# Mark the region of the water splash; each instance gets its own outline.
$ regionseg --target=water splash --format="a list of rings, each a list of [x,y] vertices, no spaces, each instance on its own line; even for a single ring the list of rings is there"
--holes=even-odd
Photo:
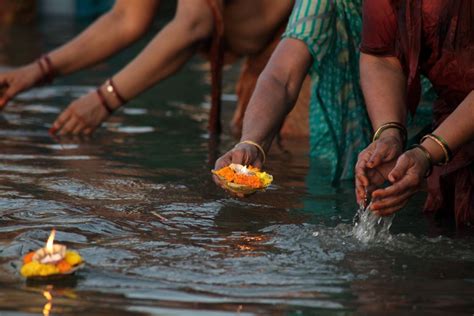
[[[391,227],[394,216],[382,217],[377,215],[370,210],[371,204],[366,207],[361,204],[354,218],[354,226],[352,230],[352,234],[355,238],[364,243],[377,242],[389,242],[392,238],[392,237],[389,231],[390,227]]]

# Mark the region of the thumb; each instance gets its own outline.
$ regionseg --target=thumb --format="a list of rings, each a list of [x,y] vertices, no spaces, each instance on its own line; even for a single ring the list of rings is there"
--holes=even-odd
[[[406,174],[409,167],[409,161],[405,154],[401,156],[400,156],[395,166],[389,174],[388,176],[389,180],[393,183],[397,181],[403,177]]]

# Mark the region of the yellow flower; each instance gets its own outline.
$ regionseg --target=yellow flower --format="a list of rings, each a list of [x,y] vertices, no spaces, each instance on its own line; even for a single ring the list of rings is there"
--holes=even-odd
[[[67,263],[68,263],[72,266],[78,265],[78,264],[82,263],[83,260],[82,259],[78,252],[68,250],[66,253],[65,259]]]
[[[26,264],[22,267],[20,272],[24,277],[41,276],[49,276],[54,274],[58,274],[59,272],[58,268],[54,265],[50,264],[42,264],[36,261],[32,261],[32,262]]]

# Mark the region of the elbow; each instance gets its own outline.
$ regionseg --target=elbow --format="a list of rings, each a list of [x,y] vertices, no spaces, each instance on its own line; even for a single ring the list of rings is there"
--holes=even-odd
[[[190,42],[194,43],[198,42],[203,41],[211,37],[213,29],[213,19],[209,19],[204,16],[187,17],[177,16],[173,21],[183,32],[189,40]]]
[[[259,77],[257,82],[257,86],[261,86],[265,87],[265,90],[269,92],[278,94],[284,101],[286,108],[286,112],[289,113],[292,109],[295,102],[298,96],[299,92],[297,84],[292,84],[290,77],[286,76],[282,73],[271,69],[265,69]]]
[[[127,12],[127,10],[119,9],[121,10],[113,10],[109,13],[110,17],[114,22],[113,24],[118,26],[117,29],[120,30],[121,37],[124,41],[129,42],[133,42],[139,38],[147,31],[153,20],[153,15],[148,15],[146,16],[138,14],[134,12]]]

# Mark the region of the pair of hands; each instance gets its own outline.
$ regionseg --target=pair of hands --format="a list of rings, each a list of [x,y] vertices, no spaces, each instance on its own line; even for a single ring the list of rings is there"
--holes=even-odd
[[[106,109],[101,105],[100,100],[95,92],[91,92],[86,95],[72,102],[58,117],[53,124],[50,130],[52,134],[64,135],[68,134],[77,135],[90,135],[109,115]],[[12,98],[21,92],[31,88],[42,81],[43,75],[37,63],[33,63],[14,70],[0,74],[0,110],[4,108]]]
[[[364,204],[367,198],[366,193],[371,194],[372,205],[371,210],[379,216],[387,216],[391,215],[405,206],[411,196],[415,193],[420,190],[424,182],[424,177],[429,167],[429,163],[422,151],[416,148],[407,151],[403,153],[403,143],[399,137],[391,136],[385,136],[372,143],[364,150],[359,155],[355,170],[356,181],[355,181],[357,201],[359,205]],[[387,180],[392,184],[383,189],[379,188]]]

